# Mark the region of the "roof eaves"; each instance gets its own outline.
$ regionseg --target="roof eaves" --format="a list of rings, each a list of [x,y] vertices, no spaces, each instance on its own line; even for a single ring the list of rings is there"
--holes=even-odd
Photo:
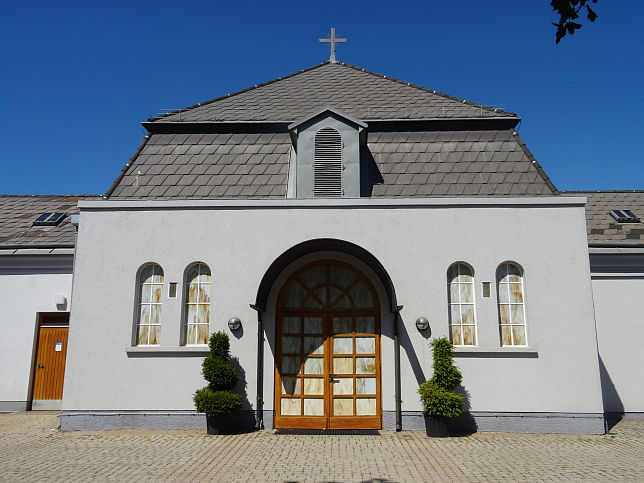
[[[519,116],[476,117],[451,117],[447,118],[443,117],[413,118],[370,118],[359,121],[345,114],[341,114],[345,117],[352,120],[357,123],[364,123],[368,124],[372,123],[389,122],[433,122],[437,121],[441,122],[486,121],[512,121],[516,124],[522,120]],[[141,122],[142,126],[150,132],[155,125],[192,125],[196,126],[221,125],[232,124],[230,125],[243,124],[291,124],[295,122],[300,123],[300,120],[287,119],[277,120],[268,119],[266,120],[227,120],[205,121],[191,121],[187,122],[179,121],[165,121],[161,120],[152,122],[146,121]],[[324,112],[328,108],[324,108],[316,113]],[[338,111],[334,107],[329,110]],[[307,116],[308,119],[315,116]]]
[[[172,115],[185,112],[206,105],[250,91],[269,85],[282,80],[296,76],[302,73],[310,71],[330,63],[330,61],[325,61],[321,63],[305,69],[302,69],[286,76],[281,77],[240,90],[199,103],[183,108],[171,111],[158,116],[151,117],[147,119],[148,123],[157,121]]]
[[[31,250],[40,249],[44,250],[46,249],[50,250],[76,248],[74,243],[49,243],[36,244],[32,243],[30,244],[0,244],[0,250]],[[61,253],[51,253],[51,255],[67,255],[63,253]],[[13,253],[10,255],[18,255],[22,253]]]
[[[341,62],[337,62],[337,64],[360,71],[380,78],[387,79],[400,84],[418,89],[424,92],[430,93],[474,107],[480,108],[492,112],[502,114],[506,114],[514,118],[518,117],[517,114],[481,104],[471,102],[464,99],[452,96],[448,94],[411,83],[400,80],[395,78],[362,68]]]

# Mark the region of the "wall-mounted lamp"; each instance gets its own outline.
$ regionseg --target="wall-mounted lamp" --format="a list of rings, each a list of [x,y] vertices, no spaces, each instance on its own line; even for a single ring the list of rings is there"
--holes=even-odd
[[[416,326],[419,331],[423,331],[429,328],[429,322],[427,318],[423,317],[419,317],[416,321]]]
[[[65,310],[67,307],[67,297],[64,295],[56,295],[54,298],[54,303],[59,310]]]
[[[229,318],[228,325],[229,329],[234,332],[240,329],[241,327],[241,321],[238,317],[234,317],[230,319]]]

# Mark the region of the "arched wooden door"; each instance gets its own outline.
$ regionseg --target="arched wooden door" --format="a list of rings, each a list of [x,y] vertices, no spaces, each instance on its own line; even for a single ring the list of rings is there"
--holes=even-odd
[[[283,286],[278,298],[276,329],[275,409],[274,427],[279,428],[344,429],[378,429],[382,428],[379,301],[376,292],[367,277],[351,265],[336,261],[325,260],[306,265],[293,274]]]

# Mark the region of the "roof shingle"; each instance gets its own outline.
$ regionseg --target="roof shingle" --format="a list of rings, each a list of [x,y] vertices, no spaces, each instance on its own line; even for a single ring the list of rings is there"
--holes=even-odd
[[[37,247],[41,248],[68,247],[74,247],[76,232],[75,228],[70,222],[70,214],[77,211],[76,206],[78,200],[92,196],[78,196],[74,195],[60,196],[56,195],[28,196],[6,196],[0,196],[0,248],[16,248]],[[68,215],[62,220],[58,226],[32,226],[34,220],[43,213],[51,213],[53,212],[64,213]]]
[[[515,195],[554,195],[557,191],[514,130],[474,131],[441,131],[439,136],[429,136],[416,132],[369,132],[367,142],[371,161],[372,197],[469,195],[474,196]],[[244,136],[217,135],[200,138],[195,145],[181,145],[184,149],[176,152],[176,145],[172,145],[164,152],[148,149],[159,145],[156,138],[163,135],[153,134],[111,195],[110,199],[245,198],[285,198],[291,141],[288,134],[283,133],[264,138],[269,144],[253,144],[259,136],[248,134]],[[192,146],[210,147],[211,154],[205,154],[197,173],[191,163],[192,155],[188,154]],[[220,146],[244,148],[245,155],[217,155]],[[153,173],[140,168],[150,162],[161,168]],[[488,140],[474,142],[464,140],[475,137]],[[204,186],[217,186],[213,190],[198,189]],[[397,139],[406,139],[408,142],[391,142]],[[413,141],[420,139],[433,139],[433,141]],[[252,189],[264,186],[271,189]],[[183,189],[190,185],[194,190]],[[167,189],[177,186],[182,189]]]
[[[163,123],[218,122],[244,121],[289,122],[297,120],[327,106],[331,106],[361,120],[425,119],[503,118],[518,117],[514,114],[471,102],[342,63],[325,62],[311,68],[244,90],[150,119],[149,122]],[[173,144],[197,144],[199,135],[178,135],[172,140]]]
[[[590,244],[603,244],[608,245],[615,244],[644,245],[644,223],[617,223],[609,213],[613,210],[631,210],[644,222],[644,191],[564,191],[563,195],[587,196],[586,215],[588,240]]]

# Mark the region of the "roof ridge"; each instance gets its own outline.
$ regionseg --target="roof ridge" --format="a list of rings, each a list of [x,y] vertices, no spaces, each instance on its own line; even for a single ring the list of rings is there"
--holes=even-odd
[[[491,107],[486,105],[474,103],[465,99],[456,97],[436,90],[427,88],[423,86],[408,82],[406,82],[396,78],[382,74],[349,64],[341,62],[336,62],[336,64],[340,65],[373,75],[374,76],[392,81],[406,86],[415,88],[425,92],[437,95],[451,100],[458,101],[473,107],[478,107],[496,113],[508,114],[515,117],[520,117],[515,113]]]
[[[167,112],[158,116],[149,117],[146,122],[153,122],[175,114],[184,112],[228,98],[269,85],[282,80],[287,79],[323,66],[332,63],[329,61],[325,61],[311,67],[297,71],[291,74],[273,79],[238,91],[221,96],[199,103],[194,104],[185,108],[182,108]]]

